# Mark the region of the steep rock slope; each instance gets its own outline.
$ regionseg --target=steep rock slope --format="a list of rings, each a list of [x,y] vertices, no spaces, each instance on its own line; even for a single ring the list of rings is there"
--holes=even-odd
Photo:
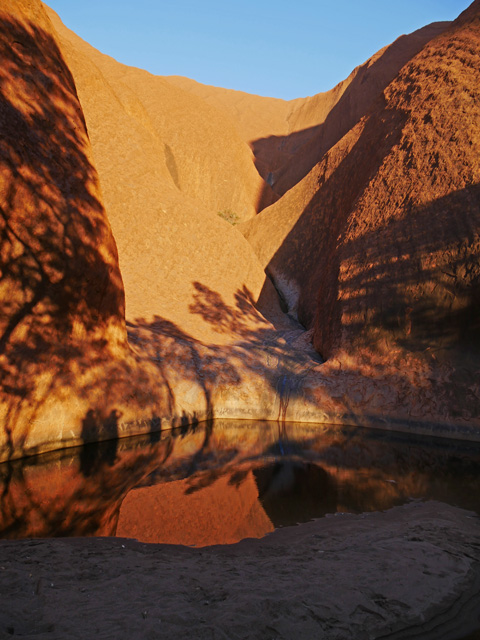
[[[59,443],[80,442],[82,420],[89,410],[107,409],[112,395],[125,392],[119,367],[127,351],[124,317],[124,297],[115,244],[103,205],[84,120],[72,76],[57,45],[53,29],[39,1],[2,0],[0,4],[0,47],[2,63],[0,71],[0,271],[0,380],[0,456],[8,457]]]
[[[242,138],[250,144],[255,155],[257,169],[278,195],[282,195],[303,178],[325,153],[365,115],[383,89],[390,83],[399,71],[426,43],[445,29],[449,22],[431,24],[408,35],[403,35],[390,45],[382,49],[357,68],[343,81],[330,90],[310,97],[287,101],[251,95],[241,92],[203,85],[187,78],[171,76],[164,79],[199,97],[228,114],[236,124]]]
[[[48,8],[49,15],[63,44],[67,56],[74,69],[74,77],[78,76],[80,94],[92,93],[94,82],[108,86],[117,104],[115,112],[123,111],[123,118],[128,117],[135,128],[133,138],[140,134],[149,140],[150,146],[155,147],[155,165],[159,165],[160,176],[168,175],[169,180],[176,188],[214,213],[226,209],[234,209],[241,221],[255,215],[258,201],[265,189],[264,183],[255,170],[251,151],[238,134],[236,127],[222,111],[200,99],[145,71],[123,65],[96,50],[64,26],[56,14]],[[107,105],[100,101],[96,109],[96,115],[106,121],[110,120]],[[90,72],[81,69],[87,59],[91,65]],[[91,134],[95,136],[95,126]]]
[[[247,226],[245,232],[303,323],[314,330],[314,345],[330,362],[329,367],[387,381],[395,391],[382,399],[377,392],[376,406],[389,405],[397,415],[453,420],[478,420],[480,409],[478,382],[480,355],[480,132],[480,2],[476,0],[446,31],[428,43],[385,90],[369,114],[344,137],[299,184]]]
[[[288,119],[290,135],[279,141],[281,151],[278,157],[279,163],[272,171],[270,182],[278,195],[282,195],[301,180],[332,146],[342,138],[368,111],[377,97],[394,78],[402,67],[430,40],[444,30],[450,24],[445,22],[431,24],[410,34],[401,36],[390,45],[383,48],[351,73],[348,78],[329,91],[309,98],[293,101]],[[253,149],[262,148],[263,141],[256,141]]]
[[[75,80],[86,120],[107,211],[117,244],[126,297],[126,319],[132,325],[153,323],[156,316],[160,317],[195,338],[210,342],[232,341],[229,331],[220,332],[200,315],[190,312],[199,288],[204,287],[222,297],[225,304],[235,306],[239,290],[247,289],[252,300],[258,298],[265,284],[265,275],[255,255],[241,234],[216,214],[220,204],[244,217],[254,214],[254,200],[263,183],[255,170],[250,152],[226,117],[200,100],[143,71],[128,68],[101,54],[65,28],[56,15],[50,12]],[[251,306],[252,327],[266,322]],[[248,197],[241,197],[242,185],[251,192]]]

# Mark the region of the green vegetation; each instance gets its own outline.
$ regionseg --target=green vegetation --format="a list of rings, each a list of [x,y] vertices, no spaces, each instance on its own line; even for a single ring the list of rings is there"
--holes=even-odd
[[[239,216],[233,211],[230,209],[225,209],[218,212],[218,215],[228,222],[232,225],[235,226],[240,220]]]

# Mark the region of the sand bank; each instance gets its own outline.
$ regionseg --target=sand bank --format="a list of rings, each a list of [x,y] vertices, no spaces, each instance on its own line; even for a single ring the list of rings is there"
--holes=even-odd
[[[0,542],[0,637],[65,639],[156,638],[278,638],[355,639],[370,638],[462,638],[480,625],[478,618],[480,595],[480,518],[475,514],[437,502],[416,502],[381,513],[332,516],[296,527],[278,530],[260,540],[245,540],[237,545],[197,548],[139,543],[133,540],[108,538],[88,538],[12,541]]]

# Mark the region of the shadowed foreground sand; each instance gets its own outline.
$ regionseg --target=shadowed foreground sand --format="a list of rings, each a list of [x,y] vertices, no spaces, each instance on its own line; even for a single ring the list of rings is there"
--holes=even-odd
[[[261,540],[246,540],[234,546],[220,546],[197,549],[179,546],[142,544],[132,540],[100,538],[4,542],[0,543],[1,637],[46,638],[202,638],[336,638],[416,638],[440,640],[462,638],[479,627],[480,569],[480,519],[472,513],[436,502],[415,503],[381,513],[328,517],[297,527],[280,530]]]

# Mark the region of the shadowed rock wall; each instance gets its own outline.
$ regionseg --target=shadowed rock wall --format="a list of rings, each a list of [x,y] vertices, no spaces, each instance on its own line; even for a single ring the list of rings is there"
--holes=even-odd
[[[103,206],[84,119],[72,76],[58,48],[50,22],[39,2],[12,2],[4,0],[0,6],[0,218],[1,239],[0,266],[0,337],[1,413],[4,426],[0,439],[0,448],[11,452],[34,447],[42,441],[61,441],[69,436],[63,430],[61,407],[73,402],[68,411],[73,414],[83,411],[83,396],[92,378],[106,373],[105,363],[125,351],[124,296],[115,243]],[[55,424],[36,429],[35,422],[54,411]]]
[[[331,367],[344,372],[344,379],[361,374],[367,380],[388,378],[398,400],[375,393],[375,407],[406,415],[478,422],[480,411],[479,375],[480,297],[480,165],[479,160],[480,4],[476,1],[445,32],[429,42],[403,69],[377,100],[370,113],[333,147],[302,181],[275,204],[246,226],[244,231],[294,312],[305,326],[313,328],[313,345],[328,361],[324,373]]]

